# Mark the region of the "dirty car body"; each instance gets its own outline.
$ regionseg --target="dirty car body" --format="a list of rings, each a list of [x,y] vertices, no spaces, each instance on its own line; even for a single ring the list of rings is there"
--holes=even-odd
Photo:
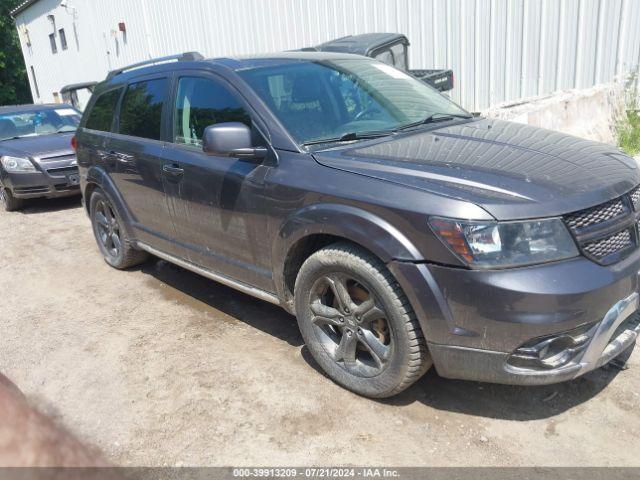
[[[25,105],[0,108],[0,184],[5,194],[17,199],[44,197],[50,198],[80,194],[78,172],[75,153],[71,147],[70,141],[80,120],[80,113],[70,105],[60,104],[50,105]]]
[[[297,274],[315,251],[335,241],[349,242],[380,260],[407,297],[438,373],[444,377],[514,384],[545,384],[571,379],[603,365],[632,345],[639,329],[638,306],[640,175],[636,162],[613,147],[530,126],[471,116],[435,91],[433,96],[403,73],[373,60],[342,54],[296,52],[241,59],[186,60],[118,72],[97,87],[87,112],[109,95],[113,97],[112,115],[101,130],[86,127],[92,116],[86,112],[77,134],[81,186],[87,207],[95,189],[103,191],[120,218],[132,245],[297,313]],[[194,135],[198,127],[184,116],[185,105],[179,101],[193,77],[231,97],[243,114],[228,107],[214,120],[228,130],[240,132],[243,120],[250,124],[255,148],[217,154],[207,151],[208,133]],[[158,138],[142,139],[122,133],[123,101],[132,85],[159,79]],[[351,86],[341,83],[344,75],[364,86],[346,104],[346,123],[331,123],[335,99],[351,95]],[[377,106],[357,106],[363,90],[380,93]]]

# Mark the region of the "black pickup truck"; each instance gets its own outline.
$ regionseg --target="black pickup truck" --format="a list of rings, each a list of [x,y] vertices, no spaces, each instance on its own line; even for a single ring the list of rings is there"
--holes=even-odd
[[[394,33],[368,33],[366,34],[345,36],[313,47],[302,49],[306,51],[318,51],[357,54],[370,57],[391,65],[409,73],[440,91],[445,92],[453,89],[454,83],[453,71],[449,69],[432,69],[410,70],[408,63],[408,47],[410,43],[405,35]]]

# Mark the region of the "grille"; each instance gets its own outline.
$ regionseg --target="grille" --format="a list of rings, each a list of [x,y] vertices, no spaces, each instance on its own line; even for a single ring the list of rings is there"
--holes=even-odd
[[[584,251],[594,258],[599,260],[630,247],[633,245],[632,239],[629,230],[625,230],[617,233],[596,241],[588,243],[583,246]]]
[[[48,192],[49,188],[46,186],[33,186],[31,187],[18,187],[14,188],[14,192],[17,193],[27,194],[28,193],[44,193]]]
[[[634,189],[630,194],[630,198],[632,202],[634,210],[636,210],[640,209],[640,186]]]
[[[53,168],[47,169],[47,172],[52,175],[61,175],[78,173],[78,167],[74,166],[70,166],[72,167],[63,167]]]
[[[77,185],[76,185],[56,184],[55,187],[57,191],[68,191],[79,190],[80,186],[78,185]]]
[[[565,220],[568,226],[574,231],[607,221],[628,213],[628,210],[620,198],[607,203],[594,207],[566,216]],[[640,189],[638,195],[640,198]]]
[[[46,163],[56,161],[66,160],[70,160],[75,158],[75,154],[66,154],[62,155],[46,157],[42,157],[39,162]]]
[[[596,262],[605,265],[609,265],[622,259],[640,244],[640,186],[636,186],[632,191],[620,197],[597,206],[564,216],[565,223],[572,233],[583,253]]]

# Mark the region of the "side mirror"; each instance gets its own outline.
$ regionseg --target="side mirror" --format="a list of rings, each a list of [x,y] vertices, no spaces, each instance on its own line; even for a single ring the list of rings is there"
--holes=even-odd
[[[266,157],[268,150],[264,147],[252,147],[251,130],[247,125],[239,122],[224,122],[206,127],[203,133],[203,151],[209,155],[222,156],[249,159],[262,159]]]

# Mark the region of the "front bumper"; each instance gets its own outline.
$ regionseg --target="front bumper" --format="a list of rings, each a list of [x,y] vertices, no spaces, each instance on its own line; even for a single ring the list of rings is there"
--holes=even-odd
[[[32,198],[44,197],[51,198],[80,194],[78,171],[77,167],[69,165],[55,167],[44,171],[13,173],[2,172],[0,176],[3,185],[11,191],[14,197],[27,199]]]
[[[437,371],[443,377],[499,383],[531,385],[553,383],[571,379],[604,365],[634,344],[640,330],[637,320],[640,260],[640,253],[636,252],[628,258],[612,266],[604,267],[584,258],[525,268],[488,271],[469,270],[405,262],[390,262],[389,266],[409,298],[423,329]],[[532,369],[513,366],[508,359],[518,348],[534,339],[557,335],[588,325],[589,342],[568,361],[557,368]]]
[[[620,301],[613,306],[602,321],[594,327],[594,335],[584,351],[580,353],[569,362],[561,367],[545,370],[539,370],[518,368],[509,364],[510,355],[506,353],[463,347],[429,344],[430,351],[439,374],[444,377],[516,385],[545,385],[570,380],[603,366],[632,346],[640,332],[640,322],[638,310],[638,294],[634,293],[627,298]]]

